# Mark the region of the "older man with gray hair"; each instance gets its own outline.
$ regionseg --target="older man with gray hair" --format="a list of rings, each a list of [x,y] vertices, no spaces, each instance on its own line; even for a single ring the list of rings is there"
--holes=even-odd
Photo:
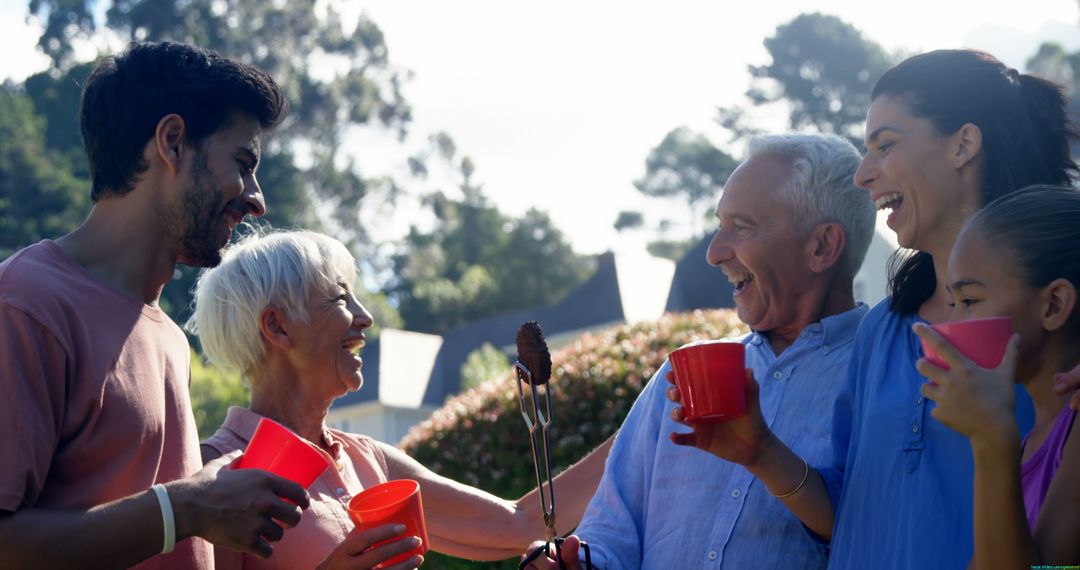
[[[867,308],[853,299],[853,279],[864,258],[872,236],[875,214],[869,195],[854,185],[854,174],[862,158],[850,142],[832,135],[780,135],[756,137],[748,144],[747,157],[730,177],[715,211],[719,226],[708,250],[708,262],[721,268],[734,286],[734,300],[739,317],[754,331],[740,341],[746,346],[746,363],[761,386],[750,383],[749,398],[759,398],[761,412],[770,428],[811,464],[827,464],[833,459],[830,416],[846,370],[857,326]],[[665,363],[637,400],[615,440],[600,485],[576,533],[562,547],[568,568],[578,568],[578,536],[590,543],[593,566],[610,569],[664,568],[825,568],[828,548],[810,535],[777,497],[793,494],[790,489],[768,489],[741,466],[681,445],[692,445],[694,436],[670,417],[675,405],[665,395],[669,365]],[[534,567],[555,567],[550,559],[540,559]]]

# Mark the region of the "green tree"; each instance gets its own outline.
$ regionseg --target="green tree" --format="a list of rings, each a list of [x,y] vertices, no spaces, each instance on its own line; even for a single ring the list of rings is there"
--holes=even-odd
[[[390,64],[384,37],[378,26],[364,15],[346,30],[333,1],[320,10],[315,0],[287,2],[265,2],[258,0],[114,0],[108,4],[105,26],[131,40],[174,40],[192,43],[256,65],[270,72],[284,89],[291,106],[290,115],[264,149],[267,162],[278,158],[278,168],[260,173],[264,185],[278,193],[296,193],[274,202],[292,207],[278,207],[281,223],[313,227],[312,200],[319,200],[334,217],[340,237],[354,245],[368,239],[357,215],[363,197],[373,188],[384,187],[362,178],[341,150],[342,137],[354,128],[375,125],[404,136],[412,113],[400,90],[408,74]],[[98,2],[90,0],[31,0],[29,8],[45,22],[39,45],[52,59],[54,77],[76,68],[71,42],[94,36],[101,24],[92,18]],[[303,162],[294,158],[303,153]]]
[[[0,259],[6,258],[19,248],[44,238],[54,238],[75,227],[85,214],[89,195],[89,186],[85,179],[74,176],[69,160],[63,155],[49,152],[46,146],[46,121],[36,114],[34,105],[30,98],[10,83],[0,86]]]
[[[486,203],[454,201],[440,195],[435,198],[442,203],[443,216],[434,232],[425,234],[413,229],[405,240],[405,252],[395,258],[396,272],[389,291],[409,329],[439,334],[462,323],[508,311],[555,302],[587,277],[593,267],[589,260],[574,253],[546,213],[533,209],[520,218],[512,218]]]
[[[1059,43],[1047,42],[1040,45],[1036,53],[1027,60],[1026,67],[1028,72],[1063,85],[1067,88],[1070,96],[1074,96],[1080,92],[1080,51],[1069,54]]]
[[[1070,98],[1069,109],[1074,121],[1080,121],[1080,51],[1069,53],[1059,44],[1048,42],[1042,44],[1037,51],[1026,63],[1028,72],[1058,83],[1065,86],[1067,94]],[[1074,155],[1080,149],[1074,148]]]
[[[206,363],[203,357],[193,350],[191,354],[191,381],[189,389],[200,440],[210,437],[224,422],[227,410],[231,406],[248,406],[250,399],[248,387],[237,373],[222,371],[216,367]]]
[[[789,107],[789,126],[794,130],[810,128],[844,136],[861,145],[862,127],[869,104],[872,88],[879,76],[898,61],[898,55],[888,53],[877,43],[867,38],[855,27],[834,16],[820,13],[799,14],[789,22],[778,27],[774,35],[763,40],[772,62],[760,66],[750,65],[751,85],[746,94],[750,107],[785,102]],[[759,131],[748,118],[745,107],[735,106],[720,109],[718,121],[739,139]]]
[[[425,199],[435,218],[433,230],[423,232],[414,226],[404,240],[402,250],[394,259],[393,277],[388,290],[410,330],[441,334],[453,326],[503,312],[555,302],[587,277],[593,267],[590,260],[575,253],[546,213],[531,208],[521,219],[508,216],[489,203],[481,188],[473,184],[474,164],[466,157],[457,161],[452,143],[447,137],[437,137],[441,160],[453,164],[460,199],[449,197],[445,191],[435,191]]]
[[[74,60],[73,42],[95,37],[102,25],[131,40],[178,40],[208,48],[268,70],[282,86],[290,102],[290,116],[265,144],[259,174],[270,207],[265,222],[277,227],[299,227],[327,231],[347,243],[362,261],[377,255],[364,225],[359,222],[359,208],[370,191],[392,191],[400,187],[383,179],[365,179],[341,148],[343,137],[355,128],[375,127],[401,139],[411,119],[411,109],[400,91],[408,73],[391,65],[382,31],[364,15],[346,29],[333,2],[318,5],[316,1],[268,2],[254,0],[109,0],[104,23],[94,19],[101,0],[30,0],[29,10],[45,24],[38,46],[52,59],[52,69],[27,79],[26,89],[46,117],[48,148],[68,159],[81,177],[87,174],[76,118],[82,84],[92,65]],[[179,266],[174,282],[165,288],[162,305],[178,322],[186,319],[197,270]],[[388,303],[369,295],[369,302],[383,311],[380,321],[391,323],[400,321]]]
[[[644,217],[642,213],[637,211],[620,211],[613,225],[616,230],[620,232],[627,230],[639,228],[644,225]]]
[[[469,389],[474,388],[485,382],[508,374],[510,370],[510,362],[507,355],[489,343],[485,343],[479,348],[469,354],[461,368],[462,389]]]
[[[33,101],[37,112],[45,121],[45,143],[50,152],[62,154],[72,166],[74,175],[84,178],[89,178],[89,171],[83,146],[78,114],[80,105],[82,88],[93,67],[92,63],[83,63],[72,67],[61,73],[57,71],[37,73],[27,78],[23,86],[26,93]]]
[[[788,127],[795,131],[810,129],[844,136],[861,147],[862,128],[874,83],[900,56],[889,53],[854,27],[835,16],[818,13],[807,13],[779,26],[774,35],[763,40],[771,61],[764,65],[750,65],[751,84],[746,93],[746,103],[718,109],[717,122],[732,134],[732,140],[741,140],[762,132],[755,118],[755,111],[775,112],[776,105],[788,108]],[[639,190],[650,196],[680,196],[685,198],[690,212],[689,220],[692,236],[701,235],[704,221],[700,215],[719,192],[738,162],[715,146],[704,136],[681,127],[670,132],[647,157],[645,175],[634,183]],[[660,239],[649,244],[650,252],[665,257],[678,256],[688,242]]]
[[[657,147],[650,152],[646,160],[646,173],[633,184],[639,191],[648,196],[662,198],[676,198],[684,201],[688,211],[688,222],[693,236],[702,233],[701,211],[714,201],[738,163],[733,157],[713,145],[707,137],[684,127],[679,127],[668,133]]]
[[[656,257],[668,259],[678,262],[700,241],[701,237],[696,237],[686,240],[667,240],[661,239],[650,242],[645,246],[648,253]]]

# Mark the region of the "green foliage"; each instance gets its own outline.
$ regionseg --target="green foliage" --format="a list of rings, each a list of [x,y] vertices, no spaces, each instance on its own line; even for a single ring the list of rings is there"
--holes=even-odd
[[[0,87],[0,259],[6,258],[20,248],[45,238],[55,238],[74,228],[86,213],[88,208],[89,186],[86,181],[73,175],[71,163],[62,155],[48,152],[45,142],[46,121],[36,114],[34,105],[30,98],[10,84],[5,84]]]
[[[1080,50],[1069,54],[1061,45],[1054,43],[1043,43],[1035,54],[1026,63],[1027,71],[1065,86],[1066,91],[1070,98],[1069,108],[1074,121],[1080,121]],[[1074,154],[1080,151],[1074,145]]]
[[[775,34],[763,41],[772,61],[766,65],[748,67],[753,80],[746,95],[751,105],[755,106],[784,101],[790,105],[789,125],[794,130],[809,128],[841,135],[859,143],[872,88],[879,76],[899,60],[897,55],[887,53],[878,43],[864,37],[859,30],[835,16],[818,13],[799,14],[791,21],[778,27]],[[740,138],[756,133],[757,129],[746,124],[744,110],[737,107],[720,109],[720,123]]]
[[[688,213],[687,222],[692,235],[698,236],[702,231],[700,212],[718,198],[719,193],[738,163],[732,156],[714,146],[706,136],[684,127],[679,127],[669,132],[657,147],[651,150],[646,160],[646,173],[633,184],[638,190],[647,196],[665,198],[681,198],[685,203]]]
[[[394,258],[394,277],[389,289],[390,296],[397,301],[400,314],[410,330],[438,334],[463,323],[508,311],[555,302],[586,278],[593,269],[590,260],[575,253],[546,213],[531,208],[521,219],[507,216],[490,204],[480,188],[470,183],[475,167],[467,156],[455,166],[461,199],[454,199],[437,190],[426,198],[436,218],[435,228],[429,233],[421,233],[414,226],[404,241],[402,252]],[[443,134],[432,141],[444,161],[453,164],[455,150],[450,139]]]
[[[29,10],[43,19],[44,29],[38,45],[52,58],[53,68],[26,80],[26,91],[45,118],[47,153],[38,153],[42,162],[61,165],[81,178],[88,176],[77,119],[81,88],[92,64],[75,62],[72,41],[94,37],[102,24],[131,40],[173,40],[191,43],[261,67],[281,84],[290,103],[289,117],[265,144],[258,175],[269,208],[265,221],[276,227],[299,227],[330,232],[365,260],[373,256],[370,237],[358,216],[363,200],[371,191],[397,187],[380,180],[366,180],[340,151],[342,137],[351,129],[373,125],[403,137],[412,113],[400,90],[407,74],[390,65],[382,31],[364,15],[346,30],[332,2],[317,10],[315,1],[273,2],[251,0],[31,0]],[[180,266],[161,303],[174,319],[182,322],[187,316],[197,270]],[[19,246],[75,227],[79,218],[52,218],[55,223],[31,236],[10,241]],[[385,324],[401,322],[385,299],[369,298]],[[106,22],[95,22],[94,15],[102,1],[107,5]],[[88,192],[69,203],[76,210],[87,202]]]
[[[197,425],[200,441],[209,437],[223,424],[229,406],[248,406],[250,401],[249,390],[238,374],[223,372],[217,368],[206,363],[200,355],[193,350],[191,354],[191,377],[190,390],[191,402]]]
[[[644,225],[644,217],[641,212],[633,211],[620,211],[613,225],[616,230],[620,232],[627,230],[639,228]]]
[[[405,252],[395,259],[395,280],[390,290],[408,327],[412,330],[440,334],[453,327],[469,321],[512,310],[555,302],[587,277],[592,268],[589,259],[575,254],[546,213],[531,209],[521,218],[512,218],[483,201],[455,201],[439,195],[437,210],[443,213],[438,226],[431,234],[422,234],[414,229],[405,240]]]
[[[667,197],[684,196],[691,205],[696,206],[714,199],[738,163],[734,158],[716,147],[703,135],[684,127],[679,127],[668,133],[657,147],[652,150],[646,160],[646,174],[634,183],[635,187],[644,194],[655,197]]]
[[[38,114],[45,118],[46,123],[45,138],[46,147],[52,152],[62,154],[73,166],[75,175],[81,178],[89,178],[89,170],[83,146],[78,113],[80,108],[82,88],[93,67],[92,63],[84,63],[73,67],[62,73],[46,71],[28,77],[23,85],[26,93],[33,101]]]
[[[1026,67],[1029,72],[1064,85],[1074,96],[1080,89],[1080,51],[1069,54],[1060,44],[1048,42],[1040,45],[1036,53],[1027,60]]]
[[[727,338],[748,332],[731,310],[713,310],[668,315],[655,322],[617,327],[581,336],[565,348],[553,353],[553,421],[551,435],[553,469],[564,469],[616,432],[644,385],[660,367],[669,351],[693,340]],[[434,472],[504,497],[517,498],[536,486],[526,428],[522,423],[514,380],[504,373],[497,378],[452,398],[428,420],[411,430],[399,446]],[[428,563],[439,568],[477,568],[477,564],[432,554]],[[516,568],[516,560],[487,566],[492,568]]]
[[[365,187],[350,176],[351,168],[342,168],[338,151],[343,134],[353,126],[376,124],[403,133],[411,118],[411,109],[400,91],[406,75],[390,65],[383,33],[363,14],[352,28],[346,29],[333,3],[325,4],[325,10],[316,9],[317,1],[266,2],[259,0],[113,0],[107,9],[105,26],[132,40],[176,40],[208,48],[267,70],[282,86],[290,103],[290,116],[278,130],[266,153],[289,152],[299,141],[313,163],[304,169],[304,186],[325,200],[351,211],[356,199],[364,194]],[[43,17],[46,23],[39,44],[53,60],[54,70],[65,71],[74,64],[70,45],[73,40],[93,36],[99,24],[91,17],[98,2],[91,0],[31,0],[30,12]]]
[[[461,368],[461,384],[464,389],[472,389],[486,381],[508,373],[510,361],[507,355],[489,343],[484,343],[480,348],[470,353]]]
[[[646,245],[646,249],[651,255],[661,258],[669,259],[676,262],[681,261],[686,254],[699,242],[700,238],[695,237],[688,240],[658,240],[650,242]]]

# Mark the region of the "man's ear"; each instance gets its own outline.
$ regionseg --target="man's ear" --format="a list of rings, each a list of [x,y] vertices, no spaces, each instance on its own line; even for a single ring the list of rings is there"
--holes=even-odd
[[[176,114],[170,114],[161,118],[157,125],[153,142],[156,155],[174,176],[180,171],[181,161],[185,153],[186,137],[186,125],[183,118]]]
[[[809,268],[816,273],[821,273],[839,264],[846,249],[846,234],[841,224],[833,222],[818,225],[811,233],[807,245],[807,253]]]
[[[289,349],[293,347],[293,343],[291,338],[287,329],[286,317],[283,311],[277,307],[269,306],[261,311],[259,317],[259,328],[262,336],[270,345],[283,349]]]
[[[952,141],[950,148],[951,158],[953,166],[958,170],[965,166],[973,160],[980,154],[983,143],[981,129],[977,126],[971,123],[966,123],[951,137]]]
[[[1073,284],[1067,279],[1060,278],[1053,281],[1042,289],[1041,293],[1042,325],[1045,330],[1054,331],[1063,327],[1069,322],[1077,303],[1077,291]]]

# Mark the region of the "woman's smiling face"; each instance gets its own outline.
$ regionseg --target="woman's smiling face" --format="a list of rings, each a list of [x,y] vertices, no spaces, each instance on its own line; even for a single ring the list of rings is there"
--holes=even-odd
[[[956,162],[951,155],[953,147],[951,137],[940,133],[930,120],[914,116],[903,98],[880,96],[871,103],[866,122],[866,154],[856,174],[855,184],[870,191],[872,199],[879,210],[890,209],[887,224],[896,233],[900,246],[926,251],[952,247],[949,241],[970,213],[970,197],[964,195]]]
[[[359,389],[363,384],[362,363],[359,352],[366,342],[365,331],[373,325],[373,317],[360,303],[343,280],[337,283],[323,283],[313,288],[307,303],[308,320],[295,320],[290,323],[290,335],[294,344],[296,369],[305,376],[299,384],[323,391],[330,397],[337,397]]]

